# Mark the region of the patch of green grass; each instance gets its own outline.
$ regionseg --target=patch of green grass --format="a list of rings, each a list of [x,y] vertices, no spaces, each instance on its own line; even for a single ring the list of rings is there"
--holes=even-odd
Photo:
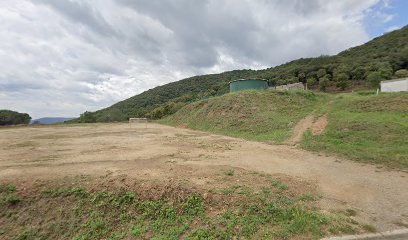
[[[47,188],[43,189],[42,193],[44,196],[53,198],[58,197],[63,197],[72,196],[85,197],[87,193],[86,192],[83,187],[75,187],[73,188]]]
[[[249,188],[244,186],[238,185],[233,185],[233,186],[226,188],[217,189],[212,192],[220,193],[224,195],[231,195],[236,193],[242,195],[246,195],[253,191]]]
[[[194,194],[186,199],[182,206],[183,211],[186,215],[191,216],[198,216],[203,214],[205,209],[204,203],[202,197]]]
[[[247,196],[251,196],[253,194],[253,190],[251,188],[244,186],[240,187],[236,192],[236,194]]]
[[[358,161],[383,165],[391,168],[404,169],[408,169],[408,125],[408,94],[404,93],[393,93],[391,94],[370,95],[348,94],[335,98],[332,108],[328,115],[329,119],[329,123],[324,133],[319,136],[314,136],[309,132],[306,133],[302,142],[302,147],[309,150],[333,153]]]
[[[10,206],[0,205],[0,210],[6,214],[0,215],[0,221],[5,222],[5,231],[1,237],[15,236],[15,239],[74,239],[78,240],[91,239],[181,239],[252,239],[271,238],[286,239],[298,236],[314,239],[326,235],[330,228],[332,232],[342,233],[344,229],[354,229],[349,223],[325,215],[312,208],[307,207],[304,201],[291,197],[285,196],[282,190],[288,188],[281,182],[275,181],[271,184],[260,188],[261,191],[255,191],[249,187],[238,185],[230,186],[230,195],[222,195],[225,206],[214,206],[211,202],[207,202],[197,193],[192,193],[174,202],[169,198],[151,199],[138,198],[137,193],[120,190],[116,192],[101,191],[97,192],[89,192],[80,187],[62,188],[46,188],[35,197],[24,201],[30,202],[30,211],[39,208],[43,209],[35,214],[35,218],[22,219],[25,215],[13,215],[14,221],[3,221],[11,211],[23,212],[24,205]],[[207,215],[205,211],[214,207],[219,209],[220,213]],[[313,201],[311,196],[308,200]],[[215,190],[212,194],[217,194]]]
[[[341,233],[349,235],[356,234],[356,229],[354,228],[350,225],[342,225],[340,226],[333,226],[329,228],[329,232],[336,235]]]
[[[0,205],[6,205],[10,206],[11,205],[15,205],[21,201],[19,197],[16,194],[16,188],[14,185],[8,184],[0,184]]]
[[[311,201],[316,201],[317,199],[316,197],[310,194],[305,194],[301,196],[297,199],[300,201],[308,202]]]
[[[6,194],[15,192],[16,191],[16,187],[14,185],[8,184],[0,184],[0,193],[6,193]]]
[[[15,205],[21,201],[19,197],[18,197],[14,194],[7,194],[6,196],[2,198],[1,202],[2,202],[9,205]]]
[[[14,236],[13,240],[27,240],[36,239],[36,235],[37,231],[33,229],[24,228],[22,231],[15,236]]]
[[[138,225],[133,225],[130,231],[131,231],[131,235],[134,237],[140,237],[145,235],[148,230],[149,229],[145,226],[142,225],[144,224],[140,224]]]
[[[242,92],[233,93],[196,102],[186,106],[173,115],[161,120],[159,122],[175,126],[186,124],[189,128],[222,134],[230,136],[259,141],[268,141],[278,143],[282,143],[291,136],[293,127],[298,121],[317,109],[323,109],[331,95],[319,94],[307,91],[282,92],[272,91],[244,91]]]
[[[271,185],[272,183],[272,187],[273,186],[282,191],[288,190],[289,189],[288,186],[285,185],[279,181],[272,181]]]

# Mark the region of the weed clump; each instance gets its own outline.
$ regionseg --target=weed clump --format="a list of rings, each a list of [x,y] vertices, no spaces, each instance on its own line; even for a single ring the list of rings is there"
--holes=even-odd
[[[59,197],[76,196],[81,197],[85,197],[87,194],[84,188],[80,187],[75,187],[73,188],[47,188],[43,189],[42,194],[47,197],[54,198]]]
[[[230,169],[226,171],[225,174],[227,176],[233,176],[235,172],[234,171],[233,169]]]
[[[14,185],[8,184],[0,184],[0,205],[5,205],[9,206],[18,204],[21,200],[20,199],[16,194],[16,188]]]

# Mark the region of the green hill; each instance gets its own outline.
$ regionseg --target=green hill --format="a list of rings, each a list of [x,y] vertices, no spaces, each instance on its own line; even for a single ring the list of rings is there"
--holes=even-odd
[[[300,145],[305,149],[337,154],[358,161],[374,163],[397,168],[408,169],[408,106],[408,94],[404,93],[384,94],[379,95],[358,93],[348,93],[339,95],[315,93],[306,91],[296,92],[256,91],[245,91],[199,101],[188,105],[184,107],[176,113],[161,120],[162,123],[252,140],[277,143],[286,143],[293,138],[295,128],[306,119],[310,119],[310,126],[306,126],[299,136]],[[311,133],[315,126],[322,131],[316,134]],[[319,119],[323,119],[327,124],[321,124]]]
[[[282,143],[290,137],[294,126],[297,122],[308,115],[316,109],[324,110],[331,96],[324,94],[316,94],[312,92],[301,91],[297,92],[255,91],[243,91],[203,100],[188,105],[184,107],[176,113],[160,121],[175,126],[183,126],[199,130],[212,132],[235,137],[239,137],[250,140],[254,140],[267,141],[277,143]]]
[[[270,85],[277,85],[302,81],[301,82],[307,83],[310,88],[329,92],[373,87],[377,85],[380,80],[393,78],[395,76],[407,76],[408,62],[408,26],[374,39],[367,43],[344,51],[334,56],[324,56],[296,60],[279,66],[262,70],[238,70],[215,74],[192,77],[154,88],[115,104],[110,107],[94,112],[86,112],[76,121],[83,122],[99,122],[124,121],[131,117],[146,117],[157,119],[175,112],[186,104],[197,100],[220,95],[228,92],[228,82],[240,78],[264,78],[268,80]]]

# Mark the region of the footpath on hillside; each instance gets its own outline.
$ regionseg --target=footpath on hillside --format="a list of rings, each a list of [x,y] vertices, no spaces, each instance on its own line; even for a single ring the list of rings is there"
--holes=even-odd
[[[323,133],[328,124],[328,113],[332,107],[333,101],[334,100],[330,100],[325,107],[326,109],[324,114],[320,116],[316,116],[315,110],[309,115],[299,121],[293,128],[293,132],[291,137],[286,141],[285,140],[285,144],[291,145],[295,145],[299,143],[302,139],[306,131],[310,130],[312,135],[317,136],[315,135],[319,135]]]

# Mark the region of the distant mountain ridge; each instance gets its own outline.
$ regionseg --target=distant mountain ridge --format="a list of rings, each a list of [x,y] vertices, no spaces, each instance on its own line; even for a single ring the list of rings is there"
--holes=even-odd
[[[380,36],[362,45],[348,49],[334,56],[323,56],[312,58],[302,58],[274,67],[261,70],[237,70],[216,74],[196,76],[159,86],[95,112],[85,112],[77,119],[70,122],[102,122],[125,121],[130,117],[147,117],[153,119],[157,119],[175,112],[187,104],[197,100],[228,93],[228,82],[242,78],[262,78],[267,79],[270,85],[279,85],[298,82],[307,83],[309,88],[324,91],[331,91],[337,89],[343,90],[352,89],[357,85],[367,88],[369,82],[373,88],[382,80],[390,79],[399,74],[408,74],[408,25],[401,29]]]
[[[45,117],[43,118],[35,119],[30,122],[30,124],[44,124],[44,125],[60,123],[74,119],[75,118],[59,117]]]

